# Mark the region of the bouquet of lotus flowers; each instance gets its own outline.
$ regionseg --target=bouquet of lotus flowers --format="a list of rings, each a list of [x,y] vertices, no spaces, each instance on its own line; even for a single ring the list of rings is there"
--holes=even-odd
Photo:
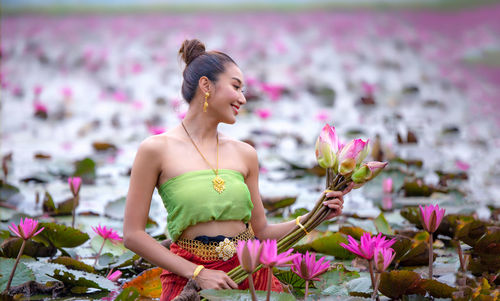
[[[375,161],[367,162],[363,162],[369,152],[368,142],[361,139],[355,139],[344,145],[340,143],[334,127],[326,124],[323,128],[316,142],[315,151],[318,164],[322,167],[326,169],[326,189],[320,196],[314,207],[306,216],[302,224],[298,223],[288,234],[278,241],[278,252],[282,252],[290,248],[308,233],[322,223],[330,214],[332,209],[322,204],[327,200],[326,194],[330,191],[341,191],[345,189],[352,183],[354,183],[353,189],[359,188],[377,176],[388,163]],[[235,282],[239,283],[245,279],[248,275],[239,266],[227,273]]]

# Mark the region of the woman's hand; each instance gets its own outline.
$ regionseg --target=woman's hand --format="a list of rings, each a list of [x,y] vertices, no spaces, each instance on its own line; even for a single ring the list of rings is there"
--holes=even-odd
[[[327,200],[323,202],[324,205],[330,207],[328,208],[332,209],[330,213],[326,218],[328,220],[340,215],[342,212],[344,200],[343,201],[343,196],[351,191],[354,185],[353,181],[342,191],[335,191],[327,192],[326,194]]]
[[[219,270],[215,270],[203,268],[195,279],[195,280],[202,289],[237,289],[238,285],[223,271]]]

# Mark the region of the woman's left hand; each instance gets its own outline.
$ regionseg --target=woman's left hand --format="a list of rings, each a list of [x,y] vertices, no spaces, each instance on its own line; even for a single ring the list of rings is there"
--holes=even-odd
[[[323,202],[323,205],[327,206],[331,209],[332,209],[330,213],[326,218],[328,220],[340,215],[342,212],[344,200],[343,201],[343,196],[351,191],[355,183],[351,182],[343,191],[331,191],[326,193],[326,196],[327,200]]]

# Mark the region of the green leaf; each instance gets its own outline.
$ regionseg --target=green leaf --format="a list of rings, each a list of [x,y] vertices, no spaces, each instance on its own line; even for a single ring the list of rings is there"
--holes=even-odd
[[[286,270],[279,270],[278,272],[274,274],[281,282],[291,285],[295,291],[296,290],[305,289],[305,280],[300,277],[295,273],[290,270],[284,271]]]
[[[75,228],[55,223],[39,223],[40,227],[45,227],[45,229],[39,234],[32,239],[43,243],[47,245],[51,245],[57,248],[71,248],[79,246],[86,242],[89,238],[89,235]]]
[[[347,284],[350,280],[355,279],[360,277],[360,273],[353,271],[347,271],[343,265],[337,265],[336,269],[333,269],[322,275],[321,282],[318,286],[321,287],[326,287],[321,291],[321,295],[340,296],[349,296],[349,293],[347,289]]]
[[[5,202],[15,195],[20,193],[20,189],[15,186],[9,184],[2,181],[0,181],[0,202]]]
[[[114,300],[115,301],[134,301],[139,299],[140,294],[138,290],[134,287],[126,287],[119,295],[118,294]]]
[[[19,262],[16,269],[11,285],[11,287],[19,285],[29,281],[35,280],[35,277],[32,271],[23,263]],[[5,290],[6,286],[15,263],[15,259],[5,258],[0,258],[0,292]]]
[[[393,271],[387,272],[382,273],[380,278],[379,291],[386,296],[395,299],[397,299],[404,295],[407,295],[413,293],[417,294],[424,295],[426,291],[418,286],[421,279],[419,274],[415,272],[411,271],[403,270],[399,271],[394,269]]]
[[[247,290],[221,290],[209,289],[200,291],[200,295],[210,300],[246,301],[250,301],[252,300],[250,292]],[[275,301],[296,301],[296,298],[292,294],[283,293],[271,292],[270,296],[270,300]],[[256,295],[258,300],[266,300],[267,291],[256,291]]]
[[[369,297],[373,294],[373,290],[371,286],[371,280],[369,275],[368,274],[364,277],[360,277],[352,280],[347,283],[347,289],[349,293],[349,295],[354,296]]]
[[[355,239],[359,241],[362,235],[366,232],[369,232],[360,227],[341,227],[339,230],[339,232],[352,236]]]
[[[295,203],[297,197],[274,197],[270,198],[267,198],[263,199],[263,204],[266,210],[273,211],[282,208],[287,207]]]
[[[411,223],[418,227],[418,228],[422,229],[421,225],[419,209],[418,207],[408,207],[401,209],[400,214]]]
[[[124,254],[128,249],[124,247],[123,243],[121,242],[116,242],[116,244],[112,243],[109,239],[107,239],[102,250],[102,253],[110,253],[114,256],[120,256]],[[93,250],[97,253],[101,247],[104,240],[101,236],[97,235],[91,239],[90,244]]]
[[[124,215],[124,210],[126,201],[126,197],[121,197],[111,202],[110,202],[105,206],[104,211],[106,216],[117,219],[123,219]]]
[[[96,174],[96,166],[95,162],[91,159],[90,158],[86,158],[84,159],[76,162],[76,169],[73,176],[77,176],[82,178],[83,183],[90,184],[94,183],[95,182]]]
[[[58,269],[54,269],[53,274],[47,274],[51,277],[64,283],[66,287],[77,287],[79,292],[83,290],[79,287],[89,288],[104,289],[96,282],[91,280],[84,276],[80,277],[79,275],[75,275],[74,271],[68,272],[70,271],[62,271]]]
[[[449,286],[436,280],[425,279],[421,281],[420,286],[426,290],[430,295],[436,298],[451,298],[453,293],[453,292],[457,291],[457,289]]]
[[[61,264],[71,269],[83,271],[87,272],[92,273],[94,272],[94,268],[91,266],[70,257],[65,256],[61,256],[53,260],[48,260],[50,261],[48,262]]]
[[[35,257],[47,257],[54,256],[58,250],[54,247],[46,247],[44,244],[35,242],[31,240],[27,240],[23,251],[23,255]],[[16,237],[12,237],[7,239],[1,244],[1,248],[4,256],[11,258],[16,258],[20,250],[21,246],[23,242],[23,239]]]
[[[385,218],[384,214],[382,213],[380,213],[378,217],[373,220],[373,225],[374,223],[375,227],[379,233],[382,232],[382,234],[389,235],[394,235],[394,232],[389,224]]]
[[[317,252],[329,255],[333,255],[338,259],[348,259],[355,258],[353,254],[341,246],[340,243],[348,243],[347,238],[343,234],[336,232],[332,232],[328,231],[311,242],[312,248]]]
[[[419,242],[421,243],[413,244],[412,246],[408,252],[399,259],[399,264],[402,266],[410,266],[423,265],[428,264],[429,260],[429,251],[427,243],[423,242]]]

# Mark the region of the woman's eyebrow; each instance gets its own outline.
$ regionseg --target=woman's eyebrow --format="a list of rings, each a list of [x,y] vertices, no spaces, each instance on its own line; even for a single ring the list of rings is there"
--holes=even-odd
[[[232,77],[232,79],[234,79],[239,82],[240,85],[242,85],[242,81],[238,78],[236,77]]]

